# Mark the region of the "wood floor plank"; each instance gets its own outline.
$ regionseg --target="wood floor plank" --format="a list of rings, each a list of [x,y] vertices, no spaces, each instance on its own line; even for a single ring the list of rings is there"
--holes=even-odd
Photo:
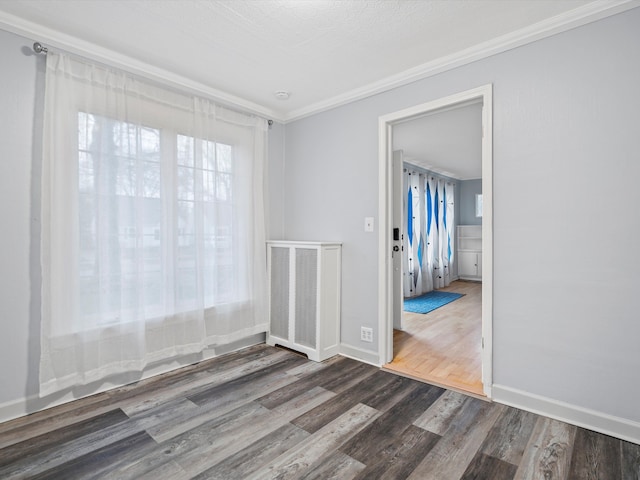
[[[594,479],[603,480],[614,480],[622,478],[621,451],[621,441],[617,439],[582,428],[578,428],[576,434],[572,458],[568,476],[568,480]]]
[[[128,464],[140,457],[141,453],[157,446],[156,442],[145,432],[139,432],[131,436],[119,440],[72,459],[31,477],[34,480],[51,480],[79,478],[96,480],[104,478],[115,465]]]
[[[365,405],[359,404],[313,434],[306,440],[302,442],[295,448],[282,455],[268,465],[255,472],[247,478],[256,480],[270,478],[275,478],[282,480],[299,478],[314,469],[315,464],[329,453],[330,454],[348,438],[368,424],[378,416],[379,412]]]
[[[56,428],[63,427],[113,410],[117,407],[110,400],[108,392],[103,392],[92,396],[70,402],[6,422],[0,424],[0,449],[27,439],[26,432],[33,437],[39,436]]]
[[[414,423],[414,425],[439,435],[443,435],[447,430],[457,414],[464,404],[468,397],[465,395],[448,390],[418,418]]]
[[[494,425],[487,436],[481,447],[481,452],[492,457],[509,463],[516,466],[519,465],[535,425],[539,417],[532,413],[509,407],[505,407],[503,412]]]
[[[300,365],[306,362],[305,358],[295,355],[290,355],[273,364],[256,370],[237,378],[218,384],[210,386],[195,394],[191,394],[187,396],[189,400],[200,406],[212,402],[218,402],[219,398],[227,395],[231,392],[235,397],[240,392],[250,390],[259,385],[267,384],[273,377],[280,377],[286,375],[286,370]]]
[[[38,454],[40,454],[52,448],[58,448],[62,444],[84,436],[92,432],[114,425],[129,421],[127,415],[119,409],[115,409],[97,416],[57,429],[52,432],[42,434],[4,448],[0,450],[0,474],[2,473],[2,469],[22,457]]]
[[[426,410],[444,391],[440,388],[425,384],[418,384],[415,389],[361,432],[353,437],[340,448],[342,452],[365,464],[375,459],[379,452],[404,432],[408,426]]]
[[[371,396],[363,399],[362,403],[367,405],[381,412],[385,412],[405,397],[416,388],[417,383],[414,381],[402,376],[395,376],[392,382],[385,387],[374,392],[373,391]]]
[[[299,379],[304,377],[308,375],[319,371],[325,369],[328,365],[327,363],[321,362],[310,361],[303,364],[293,368],[287,371],[287,374],[293,376],[297,377]]]
[[[54,468],[60,465],[129,437],[141,432],[141,428],[133,421],[127,420],[104,426],[94,431],[89,431],[79,436],[52,444],[47,448],[43,448],[30,455],[21,456],[17,459],[0,468],[0,478],[23,477],[29,478],[35,475]]]
[[[185,423],[193,419],[203,416],[204,410],[186,398],[180,397],[160,404],[153,408],[147,409],[129,416],[134,420],[149,433],[159,442],[167,439],[160,434],[160,430],[166,431],[167,426],[174,425],[177,423]]]
[[[230,443],[238,439],[237,434],[253,426],[257,427],[264,423],[268,413],[266,409],[255,402],[251,402],[231,411],[221,417],[217,417],[212,421],[204,423],[162,443],[163,448],[162,455],[170,458],[175,461],[192,476],[197,475],[223,460],[228,456],[237,452],[230,449]]]
[[[622,480],[640,480],[640,445],[631,443],[626,441],[621,441],[622,448],[621,450]]]
[[[45,415],[33,414],[33,420],[26,425],[20,426],[13,425],[13,428],[6,428],[0,435],[0,449],[17,442],[26,440],[24,433],[27,432],[34,437],[45,433],[54,429],[73,424],[96,416],[110,411],[117,407],[106,392],[95,396],[82,399],[79,404],[70,406],[67,404],[52,408],[56,411]],[[30,415],[24,418],[31,417]]]
[[[539,417],[530,438],[515,476],[513,480],[566,480],[568,473],[572,455],[574,440],[576,433],[576,427],[559,421],[544,417]]]
[[[158,478],[165,478],[173,480],[185,480],[190,479],[190,475],[174,461],[163,457],[160,453],[162,447],[155,442],[153,444],[143,445],[139,446],[137,450],[128,451],[129,455],[118,458],[113,458],[114,462],[107,468],[103,471],[93,473],[83,478],[91,480],[141,480],[143,479],[158,480]]]
[[[373,374],[364,379],[331,399],[297,418],[291,421],[294,424],[312,434],[357,404],[363,400],[389,384],[394,380],[394,375],[379,370],[375,370]]]
[[[157,412],[153,409],[130,418],[144,420],[145,429],[157,442],[163,442],[208,422],[235,409],[239,406],[267,393],[285,386],[295,381],[295,377],[287,375],[286,370],[300,361],[300,357],[294,355],[289,358],[240,378],[216,385],[193,396],[188,397],[189,401],[197,400],[199,409],[184,409],[175,411],[173,416],[167,416]],[[165,421],[152,422],[154,419],[161,419]],[[164,406],[160,406],[160,413],[164,410]]]
[[[502,412],[504,406],[469,397],[465,401],[462,407],[445,432],[442,439],[428,453],[408,478],[414,480],[435,480],[460,478],[477,453],[486,436]]]
[[[228,421],[230,415],[237,413],[238,409],[252,409],[256,407],[251,401],[234,403],[233,399],[225,398],[223,403],[205,406],[194,409],[184,409],[176,410],[173,415],[156,414],[154,411],[146,412],[141,419],[141,423],[145,425],[145,429],[157,442],[162,443],[179,436],[188,431],[206,424],[210,425],[214,423]],[[132,418],[137,420],[137,416]]]
[[[264,350],[256,352],[250,356],[243,356],[234,361],[227,361],[222,367],[218,368],[213,366],[186,377],[181,377],[170,383],[165,383],[148,388],[146,393],[142,392],[136,396],[125,400],[119,403],[120,407],[129,415],[136,415],[148,410],[156,408],[179,397],[194,395],[206,389],[241,377],[274,364],[286,358],[290,358],[290,353],[274,349],[273,351]]]
[[[368,463],[367,467],[360,472],[355,478],[359,480],[382,479],[388,480],[403,479],[407,478],[416,467],[441,438],[440,436],[410,424],[405,431],[397,437],[395,441],[388,444],[379,452],[376,458]]]
[[[175,461],[171,460],[147,472],[134,477],[132,476],[128,476],[124,471],[122,475],[115,471],[115,475],[107,474],[104,478],[104,480],[165,480],[191,480],[191,476],[179,465]]]
[[[274,363],[287,356],[288,352],[262,344],[249,347],[245,349],[203,361],[180,369],[174,370],[162,375],[148,378],[137,383],[135,397],[139,400],[145,397],[145,392],[151,392],[155,393],[170,389],[174,391],[181,385],[185,383],[194,386],[194,378],[206,377],[212,380],[228,372],[235,371],[239,367],[245,370],[253,370],[255,365],[268,365]],[[117,389],[113,393],[113,400],[122,401],[128,399],[130,395],[120,398]],[[128,389],[129,385],[122,388]]]
[[[461,480],[484,480],[488,479],[495,480],[512,480],[518,466],[499,459],[482,453],[478,453],[468,467],[461,478]]]
[[[364,465],[350,457],[338,451],[333,451],[331,454],[322,458],[311,468],[305,474],[300,477],[300,480],[349,480],[355,478],[365,467]]]
[[[206,479],[217,480],[241,480],[301,442],[311,434],[293,425],[287,423],[273,432],[259,439],[250,445],[196,476],[193,480],[202,480]]]
[[[258,398],[257,401],[268,409],[274,408],[288,401],[304,392],[315,387],[323,387],[337,379],[342,378],[349,373],[349,371],[356,368],[361,363],[345,357],[339,357],[324,369],[306,376],[287,386],[273,391]]]
[[[356,367],[348,370],[338,377],[330,381],[323,381],[318,385],[328,390],[337,393],[343,392],[344,391],[368,377],[380,369],[371,365],[363,363],[359,363]]]
[[[258,439],[270,434],[297,416],[331,398],[334,394],[317,387],[272,410],[268,410],[256,402],[251,402],[235,411],[230,412],[225,418],[219,418],[192,429],[162,444],[164,448],[163,453],[173,459],[185,469],[191,476],[196,476],[250,445]]]

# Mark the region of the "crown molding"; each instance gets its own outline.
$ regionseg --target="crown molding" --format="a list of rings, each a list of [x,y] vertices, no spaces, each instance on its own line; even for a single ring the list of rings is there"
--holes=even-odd
[[[131,73],[208,98],[223,105],[249,113],[282,122],[284,118],[282,114],[266,107],[242,98],[211,87],[170,71],[156,67],[147,63],[84,40],[49,28],[2,11],[0,11],[0,28],[15,34],[36,40],[51,48],[61,50],[97,61],[106,65],[116,67]]]
[[[519,30],[385,78],[350,91],[292,111],[278,111],[206,85],[170,71],[160,68],[81,39],[0,11],[0,28],[16,34],[39,41],[49,47],[56,48],[114,66],[149,79],[173,86],[211,99],[224,105],[283,123],[288,123],[396,88],[493,55],[626,11],[640,6],[640,0],[598,0]]]
[[[285,114],[284,124],[297,120],[390,90],[499,53],[599,20],[640,6],[640,0],[598,0],[585,5],[542,21],[532,25],[452,54],[418,66],[381,80]]]

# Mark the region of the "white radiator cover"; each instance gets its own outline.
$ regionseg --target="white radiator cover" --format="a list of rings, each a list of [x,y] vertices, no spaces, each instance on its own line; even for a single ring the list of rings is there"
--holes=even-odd
[[[338,354],[340,339],[341,285],[341,244],[334,242],[315,242],[269,241],[267,245],[268,249],[270,329],[266,340],[269,345],[280,345],[304,353],[312,360],[320,361]]]

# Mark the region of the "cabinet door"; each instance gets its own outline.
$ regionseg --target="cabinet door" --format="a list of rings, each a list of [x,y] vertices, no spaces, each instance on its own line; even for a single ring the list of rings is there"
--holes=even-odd
[[[461,277],[474,277],[478,276],[478,256],[479,256],[477,252],[459,252],[458,255],[459,260],[458,269],[458,275]]]

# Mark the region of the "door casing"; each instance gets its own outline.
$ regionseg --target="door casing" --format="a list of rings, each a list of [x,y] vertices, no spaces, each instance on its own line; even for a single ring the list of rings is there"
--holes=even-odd
[[[398,111],[379,117],[379,206],[378,293],[379,365],[390,363],[393,357],[393,307],[394,283],[392,251],[393,241],[393,211],[394,205],[393,190],[393,149],[392,134],[394,125],[425,115],[471,103],[482,102],[482,190],[483,194],[482,251],[483,277],[482,300],[482,380],[484,394],[491,399],[492,375],[493,256],[493,234],[492,123],[492,83]]]
[[[398,239],[393,238],[392,242],[393,276],[393,284],[394,288],[393,297],[393,329],[403,330],[402,306],[403,302],[403,224],[402,216],[403,214],[403,205],[401,201],[397,201],[393,203],[392,224],[392,229],[398,229],[399,233]],[[403,195],[403,151],[393,151],[392,180],[392,194],[395,199]]]

